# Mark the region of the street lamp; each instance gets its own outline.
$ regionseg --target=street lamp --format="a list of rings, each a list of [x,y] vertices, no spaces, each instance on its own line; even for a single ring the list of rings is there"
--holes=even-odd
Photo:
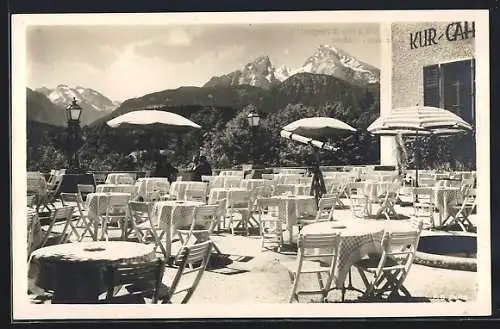
[[[253,111],[249,113],[247,117],[249,126],[251,127],[252,135],[252,155],[253,165],[255,168],[256,164],[256,154],[255,141],[256,129],[258,126],[260,121],[260,117],[258,113]]]
[[[80,170],[79,159],[77,152],[81,145],[82,141],[81,133],[80,120],[82,112],[82,108],[78,105],[76,100],[77,99],[73,98],[72,103],[65,108],[66,113],[67,123],[67,147],[68,167],[68,171],[73,171],[77,172]]]

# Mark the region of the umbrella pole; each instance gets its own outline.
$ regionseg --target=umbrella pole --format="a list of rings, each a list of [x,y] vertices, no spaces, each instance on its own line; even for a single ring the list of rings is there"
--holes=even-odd
[[[317,150],[313,147],[314,151],[315,159],[316,160],[313,166],[313,175],[310,194],[314,195],[316,204],[317,205],[319,204],[319,200],[326,191],[323,176],[320,170],[320,163],[319,154]]]
[[[416,181],[415,182],[415,187],[417,187],[419,186],[418,181],[418,172],[419,162],[420,148],[419,140],[418,131],[417,129],[416,136],[416,142],[417,146],[415,156],[415,170],[416,168],[415,177]]]

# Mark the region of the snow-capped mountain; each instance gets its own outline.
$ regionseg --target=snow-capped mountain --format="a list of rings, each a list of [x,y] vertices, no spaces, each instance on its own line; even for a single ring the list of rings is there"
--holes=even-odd
[[[275,68],[268,56],[262,56],[251,62],[245,65],[243,69],[235,71],[225,75],[211,78],[204,86],[227,85],[240,85],[245,84],[260,87],[266,89],[287,79],[297,73],[306,73],[330,75],[351,83],[358,85],[366,85],[380,82],[380,70],[368,64],[364,63],[340,49],[329,45],[321,45],[311,57],[307,58],[301,67],[293,69],[283,66]]]
[[[253,61],[245,65],[243,69],[234,71],[228,74],[212,78],[204,85],[207,87],[219,85],[223,85],[227,86],[232,85],[247,85],[259,87],[266,89],[279,82],[275,75],[275,69],[268,56],[260,56]]]
[[[112,100],[95,90],[90,88],[86,88],[79,86],[73,88],[65,84],[61,84],[52,89],[45,87],[39,88],[35,90],[43,94],[54,104],[60,107],[64,108],[72,103],[74,97],[83,110],[81,120],[83,124],[87,124],[99,118],[108,114],[118,107],[121,103],[112,101]]]
[[[380,70],[368,64],[362,62],[338,48],[328,45],[321,45],[312,56],[307,59],[302,67],[291,71],[291,75],[303,72],[317,74],[331,75],[346,81],[352,82],[363,85],[378,83],[380,80]]]

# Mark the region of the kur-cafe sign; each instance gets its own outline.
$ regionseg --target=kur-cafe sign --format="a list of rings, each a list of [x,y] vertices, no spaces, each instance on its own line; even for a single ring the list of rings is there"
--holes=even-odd
[[[463,22],[453,22],[449,24],[442,30],[438,30],[433,27],[410,33],[409,37],[410,41],[410,49],[416,49],[422,47],[436,45],[440,42],[453,42],[461,40],[470,39],[475,38],[475,23],[465,21]]]

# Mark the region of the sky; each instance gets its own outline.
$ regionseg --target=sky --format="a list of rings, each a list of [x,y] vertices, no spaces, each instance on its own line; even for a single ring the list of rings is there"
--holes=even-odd
[[[293,69],[302,66],[321,44],[333,45],[352,55],[359,60],[380,68],[380,48],[379,25],[375,23],[299,24],[260,24],[219,25],[116,25],[28,26],[27,31],[27,85],[33,89],[44,87],[53,88],[60,84],[66,84],[72,87],[80,86],[95,89],[114,101],[120,101],[158,91],[186,86],[201,86],[213,76],[225,74],[241,68],[259,56],[268,55],[275,67],[285,65]]]

